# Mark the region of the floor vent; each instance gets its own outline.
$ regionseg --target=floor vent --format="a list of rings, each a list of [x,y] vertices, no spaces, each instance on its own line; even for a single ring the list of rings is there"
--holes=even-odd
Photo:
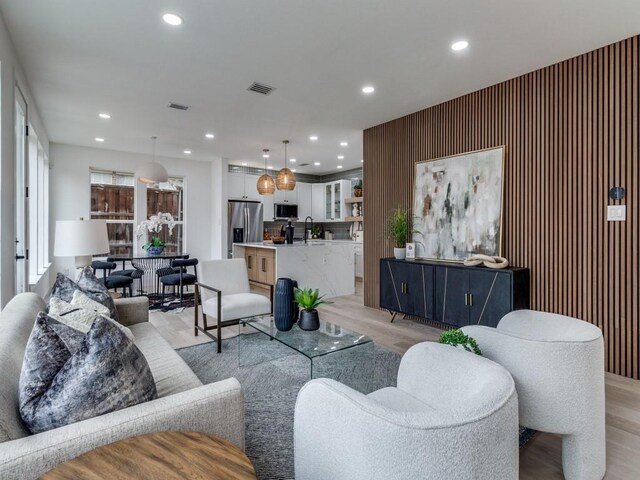
[[[249,86],[247,90],[251,91],[265,95],[269,95],[275,88],[267,85],[256,82],[254,82]]]
[[[174,109],[183,111],[187,111],[190,107],[186,105],[179,104],[172,102],[171,101],[168,105],[168,107]]]

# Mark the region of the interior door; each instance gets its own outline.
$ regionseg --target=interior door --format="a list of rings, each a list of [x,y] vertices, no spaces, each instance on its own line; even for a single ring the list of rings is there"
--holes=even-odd
[[[16,87],[15,119],[15,169],[16,173],[15,184],[15,230],[16,234],[15,245],[15,257],[16,261],[15,272],[15,290],[17,294],[28,291],[28,275],[29,269],[28,260],[29,252],[27,243],[28,239],[28,227],[29,223],[27,203],[28,199],[28,192],[27,125],[27,104],[19,88]]]

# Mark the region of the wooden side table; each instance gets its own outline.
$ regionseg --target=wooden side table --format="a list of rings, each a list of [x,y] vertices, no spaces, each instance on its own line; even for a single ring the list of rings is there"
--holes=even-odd
[[[223,480],[256,480],[256,475],[252,463],[240,448],[228,441],[221,438],[197,432],[180,432],[172,431],[155,433],[124,439],[95,449],[62,464],[40,478],[44,480],[130,480],[185,479],[189,478]]]

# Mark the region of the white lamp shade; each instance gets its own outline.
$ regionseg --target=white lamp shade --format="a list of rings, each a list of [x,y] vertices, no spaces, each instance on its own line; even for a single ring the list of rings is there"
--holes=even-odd
[[[110,249],[106,221],[102,220],[74,220],[70,221],[56,221],[54,252],[54,256],[65,257],[75,257],[88,256],[102,254],[108,254]]]
[[[149,162],[144,164],[137,170],[136,175],[139,181],[148,184],[152,184],[164,182],[168,182],[168,173],[164,166],[158,163],[153,162]]]

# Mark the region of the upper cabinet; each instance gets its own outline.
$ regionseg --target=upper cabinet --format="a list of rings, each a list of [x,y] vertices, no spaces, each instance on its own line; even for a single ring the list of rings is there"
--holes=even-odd
[[[311,200],[312,204],[311,209],[311,215],[314,221],[319,222],[323,221],[325,217],[324,212],[324,208],[325,194],[324,189],[325,185],[321,183],[315,183],[311,185],[312,192],[312,196]]]
[[[323,221],[343,221],[346,214],[345,199],[349,197],[351,192],[351,182],[347,180],[340,180],[324,184],[324,211]]]
[[[246,200],[261,201],[262,197],[257,191],[257,182],[258,176],[254,175],[239,173],[229,173],[227,179],[228,199],[235,200]]]
[[[300,183],[297,183],[293,191],[276,190],[274,194],[274,203],[283,203],[298,204],[298,191],[300,187]]]
[[[298,214],[298,218],[302,221],[308,216],[314,218],[312,212],[312,184],[306,183],[298,182],[296,186],[297,196]]]

